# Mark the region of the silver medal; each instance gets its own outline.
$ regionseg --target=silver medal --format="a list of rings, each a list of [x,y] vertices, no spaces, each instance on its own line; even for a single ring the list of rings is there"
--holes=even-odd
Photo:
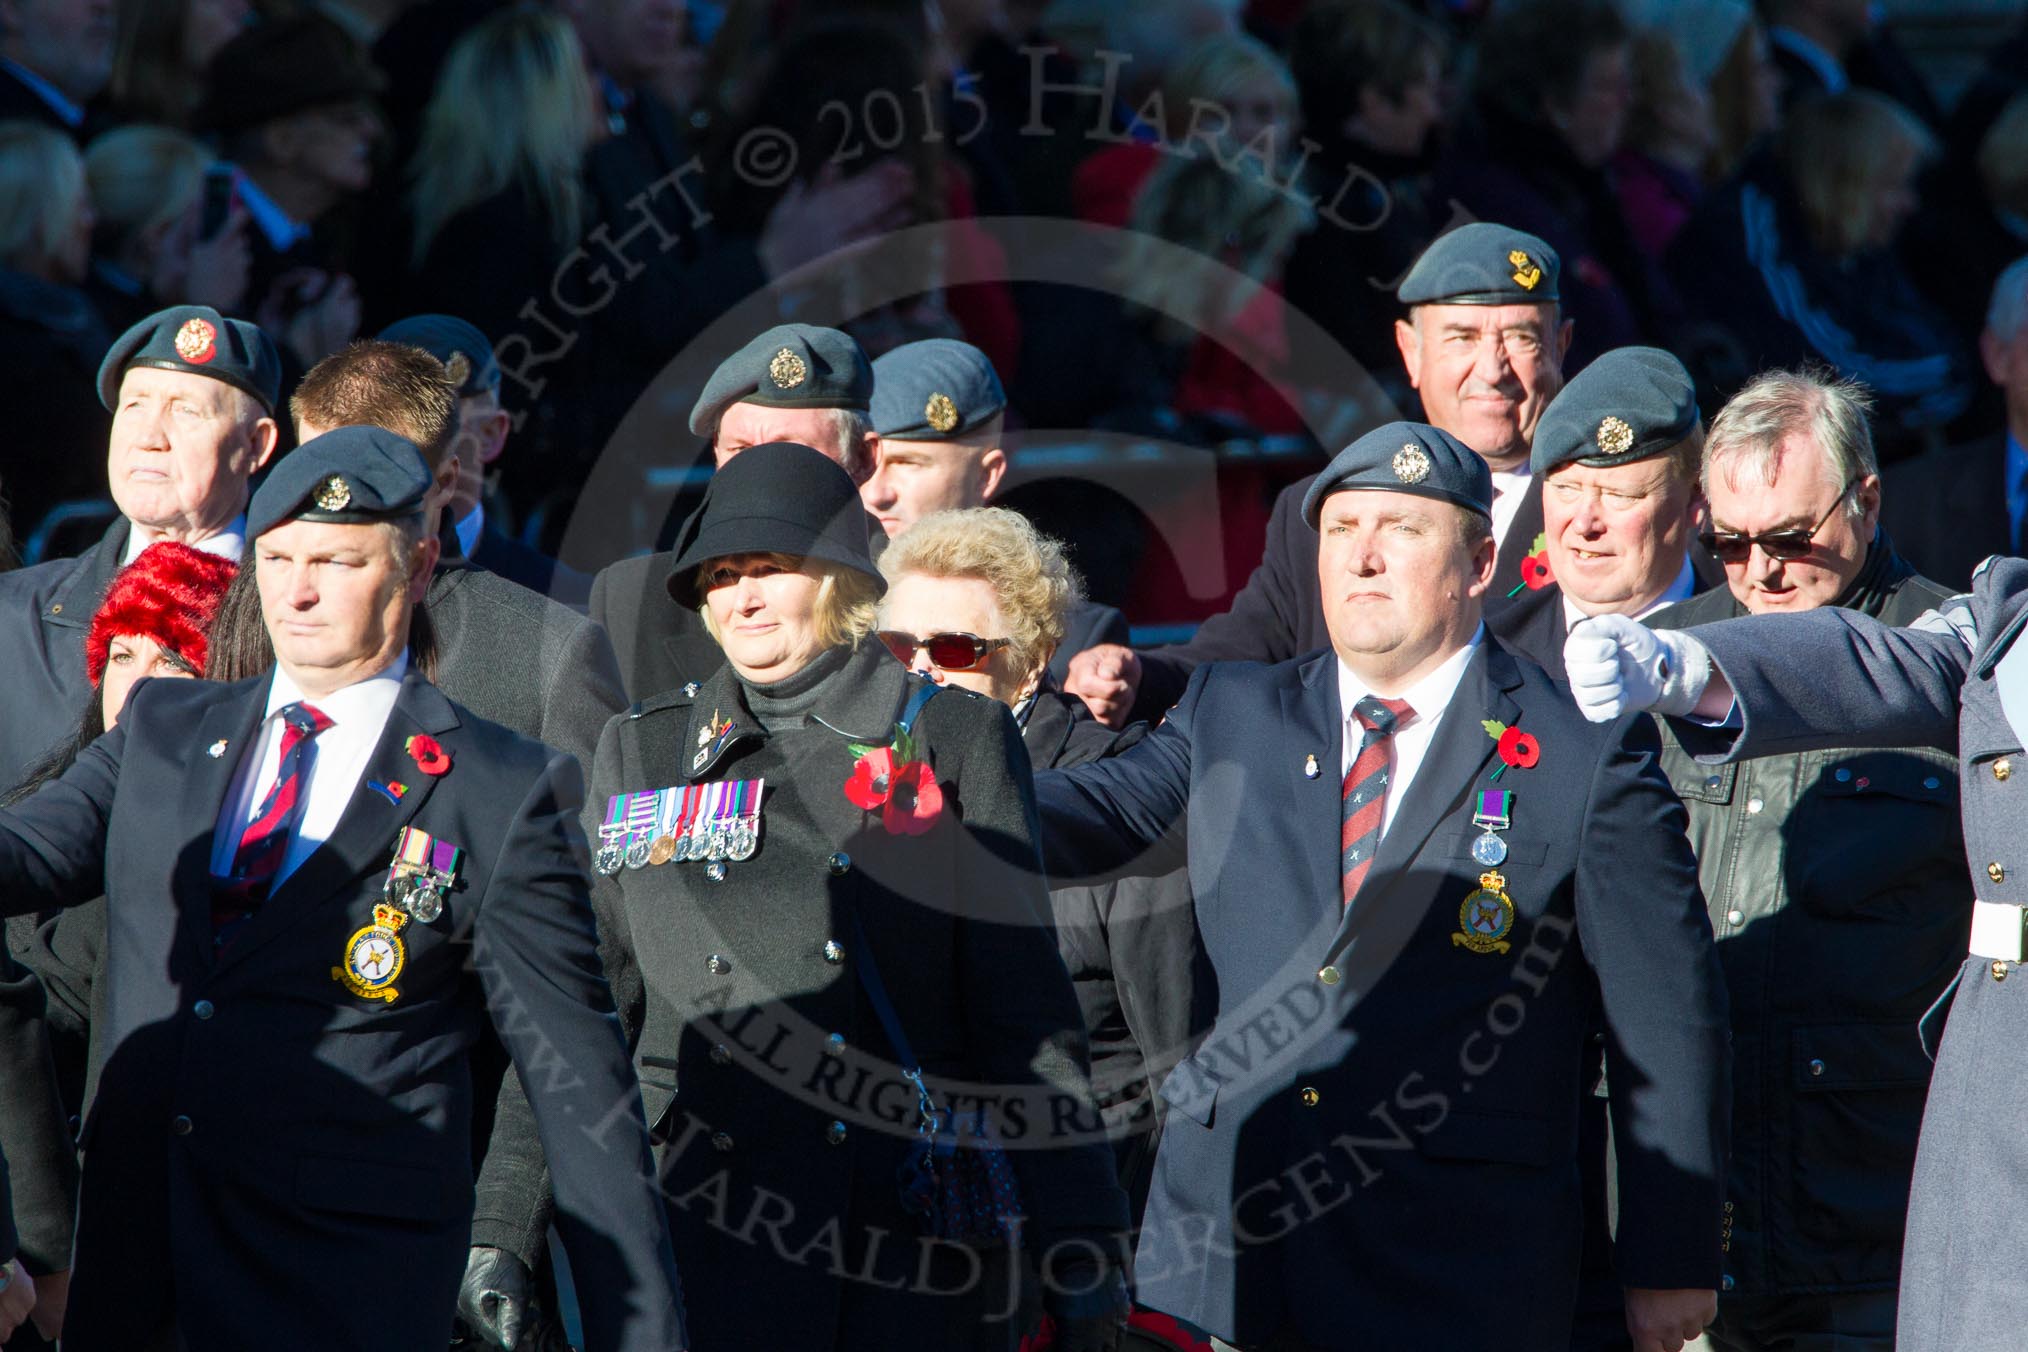
[[[743,861],[751,858],[757,849],[758,835],[756,823],[743,818],[734,828],[728,850],[728,857],[734,861]]]
[[[1472,842],[1472,855],[1479,864],[1489,868],[1498,866],[1507,859],[1509,852],[1508,846],[1504,839],[1490,830]]]
[[[416,921],[422,924],[431,924],[440,917],[443,910],[442,896],[438,884],[432,880],[419,880],[409,893],[405,907]]]
[[[617,840],[607,840],[598,850],[595,857],[595,867],[602,876],[613,876],[621,870],[624,860],[624,849]]]
[[[636,870],[646,866],[649,854],[650,840],[644,835],[631,837],[624,851],[624,863],[627,868]]]

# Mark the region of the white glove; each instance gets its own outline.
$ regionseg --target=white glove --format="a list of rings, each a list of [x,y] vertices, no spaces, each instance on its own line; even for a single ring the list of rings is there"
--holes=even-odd
[[[1684,716],[1694,711],[1712,675],[1709,649],[1683,631],[1655,631],[1623,615],[1605,615],[1586,619],[1573,627],[1564,646],[1565,671],[1576,703],[1589,722],[1606,723],[1631,710],[1646,710],[1665,715]]]

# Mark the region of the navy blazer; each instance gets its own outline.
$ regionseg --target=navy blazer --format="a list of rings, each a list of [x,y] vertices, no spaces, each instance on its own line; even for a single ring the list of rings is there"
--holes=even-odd
[[[11,881],[0,907],[16,912],[107,896],[107,1011],[94,1052],[104,1057],[98,1095],[79,1135],[85,1157],[66,1348],[120,1352],[152,1345],[173,1316],[183,1345],[230,1352],[282,1346],[444,1346],[466,1257],[473,1205],[469,1052],[489,1017],[531,1089],[593,1346],[664,1352],[685,1342],[670,1239],[652,1184],[639,1092],[599,960],[583,868],[581,775],[571,758],[467,713],[411,671],[334,834],[285,879],[223,954],[212,954],[209,865],[218,814],[241,755],[255,745],[270,678],[227,684],[152,680],[135,688],[131,716],[85,751],[62,778],[0,816],[0,874]],[[407,956],[390,1001],[357,997],[334,977],[354,934],[371,923],[400,828],[410,825],[464,850],[459,881],[438,921],[401,929]],[[442,777],[426,775],[404,748],[414,734],[435,736],[452,761]],[[399,796],[371,790],[373,781],[406,785]]]
[[[1291,1334],[1318,1346],[1501,1348],[1567,1352],[1581,1234],[1577,1134],[1589,1029],[1602,1004],[1621,1190],[1618,1269],[1630,1287],[1716,1288],[1728,1099],[1727,1006],[1681,809],[1658,765],[1659,735],[1644,715],[1594,727],[1541,671],[1486,639],[1469,664],[1353,906],[1340,903],[1341,718],[1337,660],[1330,651],[1271,667],[1219,663],[1200,668],[1160,729],[1122,756],[1036,776],[1047,867],[1060,878],[1188,864],[1200,931],[1217,976],[1219,1015],[1211,1034],[1163,1083],[1169,1112],[1135,1270],[1139,1299],[1243,1344]],[[1503,879],[1517,917],[1501,951],[1480,952],[1462,942],[1462,909],[1485,871],[1472,859],[1474,791],[1493,786],[1515,794]],[[1497,745],[1480,721],[1519,725],[1540,742],[1540,764],[1490,780]]]

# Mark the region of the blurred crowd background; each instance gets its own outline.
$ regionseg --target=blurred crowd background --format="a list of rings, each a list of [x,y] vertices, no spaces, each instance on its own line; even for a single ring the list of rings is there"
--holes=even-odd
[[[1070,544],[1096,598],[1124,607],[1143,638],[1168,636],[1223,606],[1257,560],[1273,493],[1369,426],[1418,411],[1395,348],[1393,285],[1430,238],[1463,220],[1491,219],[1538,234],[1561,253],[1573,375],[1595,353],[1633,342],[1668,347],[1696,374],[1707,417],[1755,371],[1815,359],[1873,387],[1883,462],[1990,439],[2003,424],[2006,368],[2028,341],[1987,325],[1994,278],[2028,247],[2028,28],[2019,5],[1797,0],[557,0],[0,0],[0,369],[11,417],[0,469],[16,556],[32,561],[78,551],[103,530],[107,419],[93,382],[111,338],[151,310],[196,301],[262,324],[296,375],[356,337],[419,311],[469,318],[499,350],[506,427],[489,478],[488,521],[587,570],[664,540],[708,474],[709,458],[681,425],[700,370],[776,318],[841,324],[874,355],[920,337],[961,336],[989,353],[1009,390],[1017,504]],[[1896,496],[1949,493],[1949,475],[1928,470]]]

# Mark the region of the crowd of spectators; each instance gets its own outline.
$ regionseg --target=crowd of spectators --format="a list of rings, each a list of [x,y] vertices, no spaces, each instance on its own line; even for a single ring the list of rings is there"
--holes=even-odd
[[[1690,365],[1707,415],[1758,370],[1817,360],[1875,391],[1883,460],[1894,462],[1986,436],[2003,416],[1976,349],[1991,284],[2028,243],[2028,35],[2003,43],[1947,110],[1867,0],[1177,0],[1155,5],[1023,0],[14,0],[0,10],[0,347],[18,421],[2,473],[15,544],[62,553],[50,512],[96,494],[106,423],[92,375],[112,336],[153,308],[191,301],[260,323],[282,347],[286,382],[351,340],[419,311],[469,319],[499,350],[513,432],[488,485],[488,523],[588,568],[652,543],[679,511],[565,531],[596,466],[602,483],[680,485],[702,453],[672,412],[688,405],[683,356],[735,306],[846,327],[873,356],[920,337],[964,337],[987,352],[1007,383],[1013,438],[1116,433],[1185,445],[1294,447],[1285,476],[1225,478],[1224,527],[1241,573],[1272,490],[1376,420],[1418,412],[1395,351],[1393,286],[1429,239],[1466,219],[1491,219],[1538,234],[1564,258],[1563,313],[1575,322],[1567,375],[1611,347],[1654,343]],[[1076,543],[1111,509],[1098,491],[1059,496],[1045,523]],[[1144,596],[1097,556],[1080,559],[1100,596]]]

